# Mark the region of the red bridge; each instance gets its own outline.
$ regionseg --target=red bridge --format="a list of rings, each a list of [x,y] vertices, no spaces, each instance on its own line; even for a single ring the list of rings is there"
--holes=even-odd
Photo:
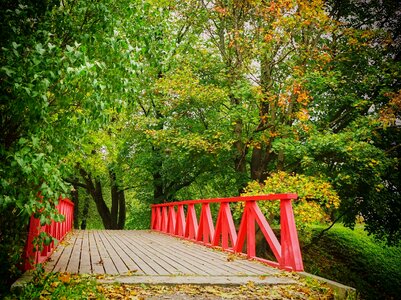
[[[35,252],[32,242],[42,232],[46,232],[60,241],[72,229],[73,211],[73,203],[67,199],[60,199],[57,209],[66,217],[63,223],[53,223],[41,227],[37,219],[31,217],[30,230],[26,251],[26,269],[32,268],[34,264],[44,262],[45,271],[55,271],[77,273],[102,274],[137,275],[129,279],[135,281],[156,282],[164,276],[177,275],[192,275],[184,282],[193,283],[204,280],[203,276],[215,276],[212,283],[240,280],[246,280],[246,276],[256,276],[253,281],[261,280],[279,282],[289,280],[276,276],[280,272],[277,268],[290,271],[303,271],[303,266],[291,201],[297,198],[296,194],[269,195],[193,200],[152,205],[151,231],[121,230],[116,231],[108,230],[76,230],[58,246],[52,243]],[[280,242],[277,238],[258,205],[259,201],[280,201]],[[257,223],[277,261],[269,261],[256,256],[255,245],[255,227]],[[243,208],[241,220],[237,229],[234,223],[230,206],[235,202]],[[213,221],[211,206],[218,211],[216,221]],[[180,279],[173,277],[169,277],[169,282]],[[264,279],[259,279],[260,275],[264,275]],[[119,280],[127,280],[126,276]],[[228,255],[224,252],[234,253]],[[210,249],[215,248],[222,251]]]

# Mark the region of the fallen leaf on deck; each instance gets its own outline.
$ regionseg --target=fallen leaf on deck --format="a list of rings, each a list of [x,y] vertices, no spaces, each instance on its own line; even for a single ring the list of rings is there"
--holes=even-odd
[[[61,273],[58,278],[61,282],[65,283],[69,283],[71,279],[71,277],[69,273]]]
[[[130,276],[131,275],[139,271],[136,269],[132,269],[134,270],[128,270],[126,273],[126,275]]]

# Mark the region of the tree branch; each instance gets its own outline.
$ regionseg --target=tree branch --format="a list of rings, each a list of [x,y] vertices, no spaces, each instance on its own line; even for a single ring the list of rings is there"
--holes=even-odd
[[[72,184],[74,186],[83,187],[81,188],[88,189],[88,185],[80,182],[76,180],[67,178],[64,178],[63,180],[68,183]]]

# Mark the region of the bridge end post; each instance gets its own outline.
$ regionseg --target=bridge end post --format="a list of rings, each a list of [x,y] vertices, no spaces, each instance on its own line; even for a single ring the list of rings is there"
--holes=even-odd
[[[294,215],[292,207],[291,199],[280,199],[280,216],[281,238],[281,245],[282,253],[280,265],[281,268],[290,268],[294,271],[302,271],[304,270],[301,252],[295,222]]]

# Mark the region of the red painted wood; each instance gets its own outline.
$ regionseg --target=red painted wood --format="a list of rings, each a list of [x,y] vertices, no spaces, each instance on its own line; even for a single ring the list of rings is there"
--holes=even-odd
[[[283,260],[282,258],[282,266],[292,266],[294,271],[303,271],[303,264],[301,252],[299,245],[298,238],[292,206],[291,200],[282,200],[280,204],[281,243]]]
[[[161,216],[161,209],[160,207],[156,207],[156,219],[157,217],[156,224],[156,228],[154,229],[158,230],[161,230],[162,219]]]
[[[156,229],[156,220],[157,222],[156,214],[156,210],[159,208],[153,207],[151,209],[151,229]]]
[[[174,206],[170,206],[172,207],[169,207],[168,217],[167,230],[168,233],[173,234],[175,233],[176,223],[176,214]]]
[[[196,236],[198,229],[198,224],[194,204],[189,204],[188,207],[185,231],[184,237],[188,239],[195,240],[196,240]]]
[[[180,204],[178,206],[176,217],[176,226],[174,234],[180,236],[184,236],[185,232],[185,227],[186,229],[185,222],[184,206]]]
[[[265,217],[256,203],[254,202],[251,206],[250,208],[252,211],[259,226],[274,254],[278,262],[281,258],[281,246],[273,231],[267,221]]]
[[[221,246],[223,249],[232,249],[236,243],[237,239],[237,234],[229,205],[227,202],[222,202],[219,211],[217,219],[216,226],[215,234],[213,240],[213,246],[218,246],[220,243],[220,235],[221,237]],[[229,246],[229,241],[231,241],[231,248]]]
[[[59,241],[61,241],[69,231],[71,231],[73,223],[73,212],[74,204],[69,199],[60,197],[59,202],[56,206],[56,208],[60,214],[64,215],[64,222],[56,222],[52,221],[50,225],[40,226],[40,221],[32,216],[31,216],[30,220],[28,236],[24,252],[24,270],[28,270],[33,268],[36,264],[45,262],[57,245],[53,242],[47,246],[43,245],[43,251],[36,251],[34,246],[34,242],[41,232],[46,232],[51,236]]]
[[[255,232],[255,217],[251,210],[251,206],[256,203],[253,201],[251,202],[246,202],[246,206],[245,207],[248,211],[246,223],[247,225],[247,234],[246,238],[247,252],[247,256],[248,258],[252,258],[256,257],[256,253]]]
[[[204,244],[210,244],[212,241],[214,234],[214,229],[213,222],[211,214],[210,207],[209,203],[203,203],[202,206],[197,236],[196,240],[199,241],[203,241]]]
[[[166,232],[167,232],[168,218],[168,214],[167,212],[168,208],[169,207],[166,206],[162,207],[162,211],[161,226],[161,231]]]
[[[192,200],[152,205],[152,216],[151,229],[170,234],[208,246],[221,248],[226,251],[242,254],[248,257],[285,270],[296,271],[303,271],[302,259],[291,201],[297,198],[297,194],[275,194],[255,196]],[[273,201],[280,200],[281,240],[278,240],[258,205],[258,201]],[[277,262],[271,261],[256,257],[256,248],[255,225],[256,223],[259,227],[276,258]],[[238,232],[235,227],[229,204],[235,202],[244,202],[244,208]],[[215,225],[210,210],[210,203],[221,203]],[[195,206],[201,204],[201,211],[198,223]],[[185,216],[184,206],[187,212]]]
[[[234,202],[257,201],[268,201],[286,199],[292,199],[294,200],[298,198],[297,194],[291,193],[284,194],[271,194],[267,195],[247,196],[232,197],[224,198],[203,199],[195,200],[190,200],[175,202],[168,202],[160,204],[156,204],[152,205],[158,207],[169,206],[174,205],[175,206],[179,204],[187,205],[191,204],[212,203],[218,203],[227,202],[229,203]]]
[[[247,216],[249,213],[247,208],[245,206],[241,221],[238,233],[237,243],[235,244],[234,251],[237,253],[242,253],[243,248],[245,241],[247,230]]]

